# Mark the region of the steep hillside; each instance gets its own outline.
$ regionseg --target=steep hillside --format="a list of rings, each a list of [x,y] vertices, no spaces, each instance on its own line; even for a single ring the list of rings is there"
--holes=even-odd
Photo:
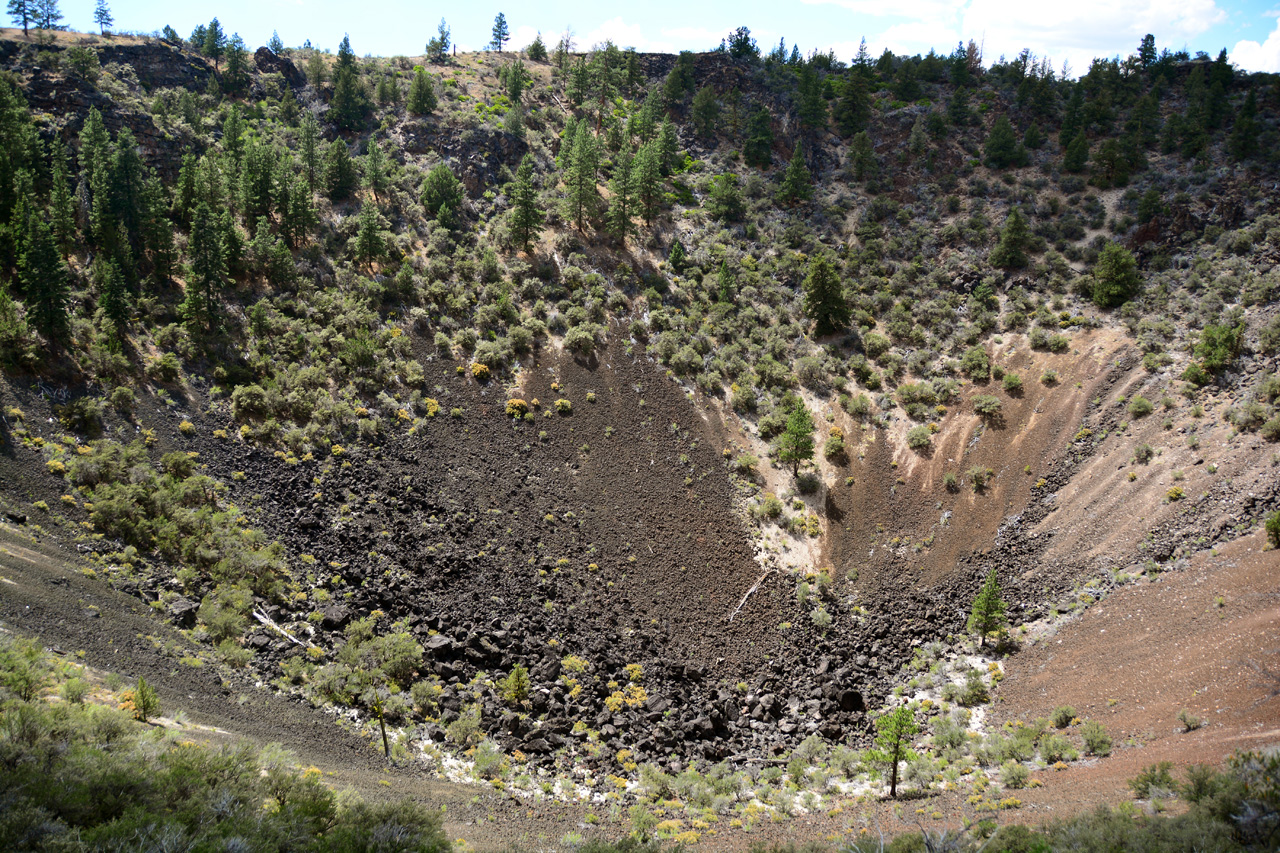
[[[974,43],[948,57],[762,55],[741,30],[722,52],[661,57],[617,49],[358,60],[351,46],[201,55],[197,39],[58,35],[30,41],[7,29],[0,38],[0,501],[10,536],[80,568],[79,587],[134,596],[184,635],[170,691],[230,684],[326,709],[401,765],[534,798],[577,799],[644,834],[694,841],[724,814],[743,828],[880,792],[883,770],[868,747],[881,711],[904,706],[922,727],[910,787],[984,796],[1005,762],[981,709],[1005,673],[1027,673],[1046,627],[1118,590],[1147,600],[1155,579],[1258,532],[1280,510],[1276,172],[1276,78],[1169,51],[1095,63],[1075,82],[1028,54],[988,65]],[[994,647],[968,631],[974,598],[993,575],[1008,606]],[[33,616],[12,600],[4,620],[51,643],[82,644],[73,627]],[[1047,740],[1008,760],[1053,764]]]

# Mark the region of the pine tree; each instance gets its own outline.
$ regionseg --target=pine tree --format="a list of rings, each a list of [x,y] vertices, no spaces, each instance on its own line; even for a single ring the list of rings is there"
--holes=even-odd
[[[504,14],[500,12],[495,18],[491,34],[490,47],[501,54],[503,48],[510,38],[509,28]]]
[[[182,223],[189,223],[198,200],[198,191],[197,184],[199,168],[197,158],[195,154],[188,152],[183,157],[177,181],[173,188],[172,211]]]
[[[1005,269],[1013,269],[1025,267],[1028,261],[1026,250],[1030,243],[1030,233],[1026,220],[1019,207],[1014,207],[1007,217],[997,245],[993,250],[989,259],[992,266]]]
[[[266,46],[272,53],[278,56],[282,55],[285,49],[283,41],[276,30],[274,30]]]
[[[156,691],[148,685],[144,678],[140,676],[133,694],[134,716],[136,720],[146,723],[150,718],[160,715],[160,702]]]
[[[761,168],[766,168],[772,163],[772,152],[773,138],[770,114],[766,108],[761,106],[750,116],[747,126],[746,138],[743,148],[744,158],[747,164]]]
[[[362,166],[364,185],[373,195],[375,199],[387,190],[390,182],[389,165],[385,154],[376,140],[370,140]]]
[[[26,302],[35,328],[53,344],[65,341],[69,325],[68,308],[70,297],[69,272],[57,246],[50,228],[42,215],[31,215],[29,219],[25,248],[18,262],[18,274],[26,295]]]
[[[998,630],[1005,625],[1005,603],[1002,599],[1000,585],[996,571],[993,567],[990,571],[982,588],[974,600],[967,626],[967,630],[978,635],[980,648],[984,646],[986,636],[990,633]]]
[[[1067,172],[1078,173],[1084,170],[1089,158],[1089,145],[1085,134],[1082,130],[1069,142],[1064,151],[1063,167]]]
[[[1142,284],[1136,261],[1130,252],[1118,244],[1110,241],[1102,250],[1092,272],[1094,282],[1092,296],[1093,300],[1099,307],[1108,308],[1119,306],[1136,295]]]
[[[1033,121],[1028,127],[1024,134],[1022,145],[1026,148],[1030,150],[1037,150],[1042,147],[1046,140],[1043,132],[1037,123]]]
[[[1137,53],[1138,58],[1143,68],[1148,69],[1155,64],[1157,57],[1157,50],[1154,36],[1151,34],[1146,34],[1141,40]]]
[[[326,150],[324,165],[324,172],[326,193],[330,199],[336,202],[349,198],[356,188],[358,183],[355,165],[345,142],[341,139],[334,139]]]
[[[224,237],[224,227],[203,201],[194,211],[188,249],[189,260],[187,275],[186,295],[182,305],[182,314],[188,323],[207,332],[213,329],[218,296],[227,281],[227,260]]]
[[[787,205],[809,200],[813,194],[813,187],[810,173],[805,162],[801,145],[797,144],[783,178],[778,197],[779,202]]]
[[[143,249],[151,265],[153,280],[167,281],[171,277],[177,258],[173,232],[173,225],[168,214],[168,199],[162,183],[156,174],[150,173],[145,181],[143,193],[141,231]]]
[[[345,35],[339,47],[334,73],[334,92],[330,107],[335,125],[344,130],[356,130],[362,127],[370,106],[368,96],[359,77],[355,55],[351,47],[349,37]]]
[[[596,175],[598,168],[598,153],[595,139],[585,121],[578,125],[574,140],[572,160],[564,176],[566,191],[565,204],[566,216],[575,223],[579,230],[583,230],[587,221],[594,215],[598,202]]]
[[[606,218],[608,231],[616,239],[624,245],[627,237],[635,231],[632,219],[634,215],[633,178],[633,158],[629,150],[624,149],[617,158],[614,167],[614,174],[610,183],[611,196]]]
[[[969,108],[969,100],[968,90],[963,88],[957,88],[948,102],[947,111],[947,120],[956,127],[964,127],[971,123],[972,114]]]
[[[15,24],[21,24],[24,36],[29,38],[29,26],[35,15],[35,0],[8,0],[7,10],[11,20]]]
[[[223,149],[229,156],[232,162],[238,166],[243,153],[245,143],[246,123],[237,105],[232,105],[223,123],[221,144]]]
[[[431,76],[426,71],[422,66],[415,66],[413,79],[410,88],[407,105],[408,112],[413,115],[429,115],[437,109],[438,102]]]
[[[203,41],[200,48],[203,55],[215,61],[215,71],[226,47],[226,36],[216,16],[205,28]]]
[[[678,143],[677,132],[674,125],[665,115],[659,129],[657,141],[656,156],[660,170],[663,175],[668,175],[676,163]]]
[[[708,215],[716,220],[727,223],[739,222],[743,219],[746,209],[742,196],[738,176],[732,172],[712,177],[705,206]]]
[[[778,440],[778,455],[779,461],[793,465],[793,475],[798,475],[798,468],[800,464],[813,458],[814,452],[814,421],[803,401],[797,400],[789,413],[784,430]]]
[[[246,148],[241,173],[241,203],[246,222],[251,222],[271,213],[273,199],[276,195],[275,184],[275,151],[266,144],[253,137]]]
[[[815,335],[824,336],[839,331],[847,327],[852,316],[852,310],[845,297],[839,275],[829,260],[824,257],[818,257],[811,262],[808,274],[803,283],[805,313],[816,324]]]
[[[1059,135],[1059,142],[1064,148],[1073,141],[1083,128],[1082,124],[1084,107],[1083,92],[1083,86],[1079,84],[1072,87],[1072,91],[1065,107]]]
[[[358,261],[362,262],[371,269],[373,261],[383,257],[386,250],[385,242],[381,233],[379,212],[375,204],[367,198],[363,203],[359,217],[357,232],[353,239],[354,243],[353,254]]]
[[[237,32],[229,38],[225,49],[226,65],[223,75],[223,83],[224,91],[230,94],[237,95],[242,94],[248,84],[249,74],[248,53],[244,42]]]
[[[533,160],[531,154],[525,154],[517,170],[512,191],[512,211],[510,219],[511,232],[517,245],[528,251],[531,247],[532,240],[542,226],[545,214],[538,204],[537,191],[533,181]]]
[[[736,278],[728,266],[727,262],[722,261],[719,269],[717,281],[717,301],[724,303],[733,303],[736,287]]]
[[[1255,92],[1251,89],[1237,115],[1231,135],[1228,141],[1228,149],[1237,160],[1244,160],[1252,157],[1257,153],[1259,145],[1259,137],[1261,129],[1256,121],[1257,105]]]
[[[435,219],[448,228],[453,226],[462,203],[462,186],[447,164],[442,161],[429,172],[423,186],[422,202],[428,216]]]
[[[289,177],[284,184],[287,201],[283,203],[280,224],[281,233],[289,247],[296,249],[301,246],[311,228],[319,223],[311,199],[312,193],[304,178]]]
[[[106,0],[97,0],[95,7],[93,19],[95,24],[100,27],[100,34],[105,35],[105,30],[114,25],[114,19],[110,11]]]
[[[827,103],[822,94],[822,86],[815,70],[808,65],[802,65],[799,69],[797,99],[797,109],[802,127],[811,130],[826,128],[829,114]]]
[[[844,136],[848,137],[866,129],[871,115],[871,103],[864,80],[855,72],[850,73],[845,82],[839,99],[836,103],[833,113],[837,127]]]
[[[63,30],[67,28],[59,23],[63,19],[58,0],[35,0],[34,6],[35,10],[35,21],[38,28],[44,30]]]
[[[79,152],[80,175],[82,183],[89,184],[92,191],[93,176],[102,168],[104,176],[110,153],[110,138],[97,107],[91,107],[81,130]]]
[[[440,19],[437,35],[429,39],[425,49],[427,60],[438,65],[447,62],[451,40],[451,32],[444,18]]]
[[[913,761],[917,757],[911,749],[912,738],[919,732],[912,710],[907,706],[903,705],[890,712],[885,713],[875,721],[876,735],[874,749],[869,750],[866,757],[869,762],[887,767],[890,774],[890,796],[895,799],[898,779],[899,763]]]
[[[50,223],[56,240],[65,257],[74,245],[76,237],[76,227],[74,197],[71,190],[65,151],[60,140],[55,142],[52,158],[52,167],[50,198]]]
[[[319,151],[320,131],[318,124],[313,114],[305,110],[299,132],[299,157],[305,179],[309,188],[314,192],[319,181],[321,164]]]
[[[548,51],[539,31],[538,31],[534,40],[526,49],[526,54],[531,61],[540,62],[546,62],[548,58]]]
[[[995,122],[983,148],[987,162],[993,168],[1002,169],[1012,165],[1023,165],[1027,159],[1026,152],[1019,143],[1007,116],[1002,115]]]
[[[686,251],[682,243],[679,239],[674,239],[668,254],[668,264],[672,270],[679,273],[683,270],[686,260]]]
[[[97,289],[99,304],[108,320],[112,323],[118,336],[122,336],[126,332],[131,310],[128,287],[115,261],[108,259],[101,259],[94,265],[93,272],[94,283]]]
[[[705,86],[698,90],[693,99],[691,111],[691,116],[696,132],[705,139],[710,138],[714,135],[720,116],[720,108],[714,90],[711,86]]]
[[[661,174],[656,144],[652,142],[641,146],[632,167],[632,176],[634,184],[633,193],[640,213],[647,225],[651,225],[658,213],[663,196]]]

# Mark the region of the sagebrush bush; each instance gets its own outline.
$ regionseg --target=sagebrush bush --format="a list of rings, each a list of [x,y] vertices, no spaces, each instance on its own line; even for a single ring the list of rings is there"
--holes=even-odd
[[[1002,765],[1000,777],[1002,786],[1011,789],[1020,789],[1025,787],[1030,777],[1030,769],[1019,762],[1011,761]]]
[[[1055,708],[1050,718],[1054,726],[1059,729],[1064,729],[1071,725],[1077,714],[1076,710],[1073,706],[1066,705]]]
[[[1081,735],[1087,754],[1103,757],[1110,755],[1113,743],[1103,724],[1092,720],[1085,722],[1081,728]]]

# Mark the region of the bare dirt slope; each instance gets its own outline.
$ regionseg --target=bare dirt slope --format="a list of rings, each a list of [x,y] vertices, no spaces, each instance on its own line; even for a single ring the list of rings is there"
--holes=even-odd
[[[994,714],[998,720],[1024,720],[1045,716],[1062,704],[1075,707],[1080,717],[1102,721],[1118,746],[1112,757],[1073,764],[1066,770],[1042,774],[1045,788],[1024,792],[1034,811],[1062,814],[1089,808],[1097,802],[1115,802],[1128,796],[1127,781],[1152,762],[1169,761],[1181,767],[1195,763],[1221,764],[1232,752],[1280,745],[1280,649],[1280,551],[1263,549],[1265,537],[1256,533],[1195,557],[1186,569],[1160,575],[1156,581],[1127,585],[1079,615],[1064,619],[1055,633],[1009,659]],[[1177,718],[1183,708],[1204,721],[1203,727],[1188,733]],[[1254,667],[1271,671],[1270,678]]]

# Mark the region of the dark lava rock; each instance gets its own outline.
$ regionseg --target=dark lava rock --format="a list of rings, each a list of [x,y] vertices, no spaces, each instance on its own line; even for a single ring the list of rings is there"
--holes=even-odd
[[[430,654],[440,657],[448,656],[453,652],[454,646],[454,642],[448,637],[442,634],[438,634],[430,637],[426,642],[425,647],[426,651]]]
[[[350,621],[352,614],[351,609],[344,605],[331,605],[322,612],[322,619],[321,624],[324,629],[329,630],[337,630],[343,628]]]
[[[181,628],[189,629],[195,627],[198,604],[186,598],[178,598],[171,603],[168,609],[169,614],[175,625]]]

